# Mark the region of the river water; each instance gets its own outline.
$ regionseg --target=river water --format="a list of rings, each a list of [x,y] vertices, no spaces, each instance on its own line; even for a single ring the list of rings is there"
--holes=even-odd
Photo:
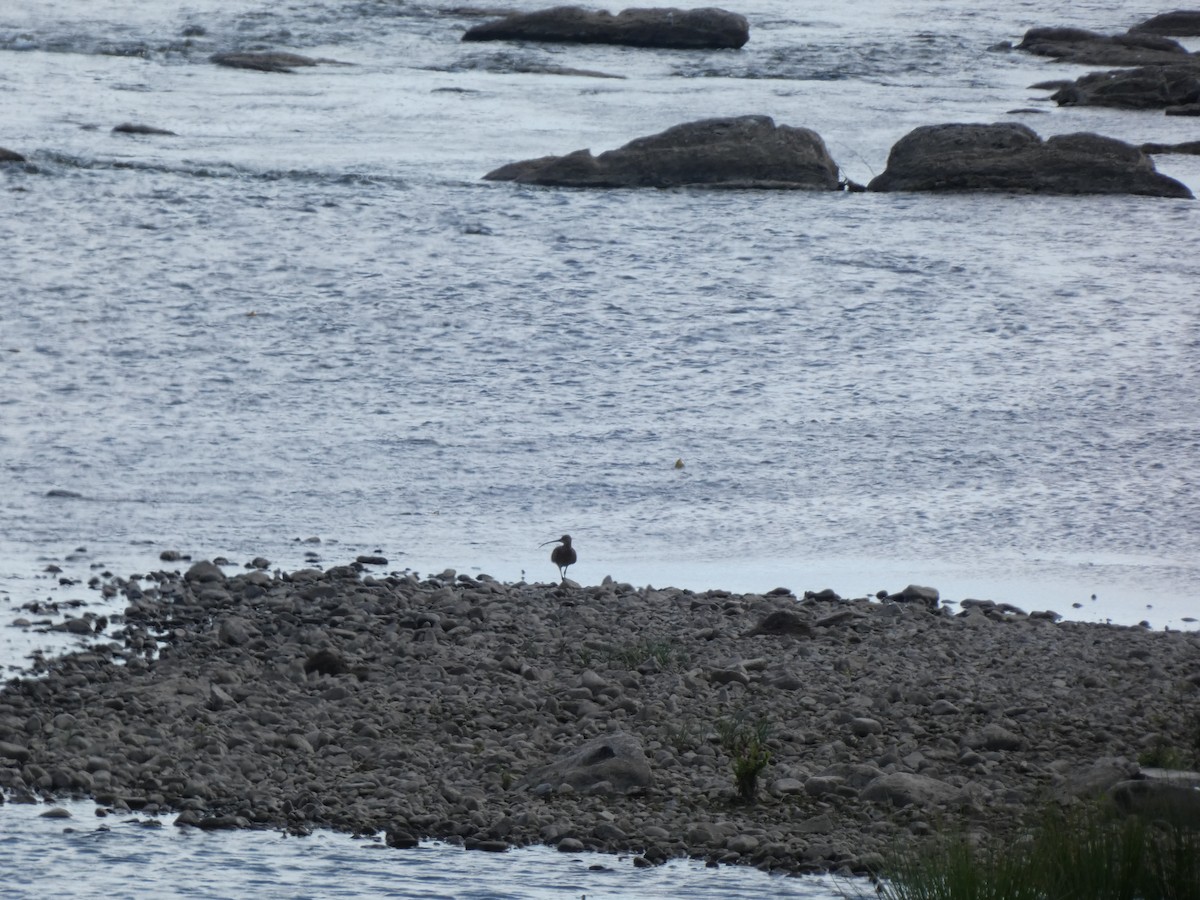
[[[598,152],[697,117],[757,113],[820,132],[847,177],[864,183],[884,168],[889,147],[914,126],[953,121],[1024,121],[1044,136],[1087,129],[1136,142],[1194,140],[1194,119],[1050,106],[1029,84],[1086,70],[989,48],[1035,25],[1076,25],[1113,33],[1162,10],[1146,3],[971,0],[725,3],[751,20],[751,40],[741,51],[685,53],[619,48],[460,44],[462,30],[481,19],[458,2],[201,0],[173,5],[111,0],[7,0],[0,9],[0,145],[28,155],[31,166],[0,169],[0,249],[0,618],[32,617],[31,602],[97,602],[85,581],[98,570],[126,574],[162,567],[161,551],[294,568],[383,554],[393,570],[485,572],[503,580],[555,578],[544,542],[570,532],[581,555],[572,578],[745,591],[833,588],[846,597],[932,584],[948,599],[987,598],[1090,620],[1191,628],[1200,613],[1200,324],[1196,310],[1198,203],[1134,198],[545,190],[479,180],[506,162],[589,147]],[[209,64],[211,52],[262,47],[348,62],[271,75]],[[49,637],[5,627],[0,661],[17,666]],[[1200,159],[1160,155],[1158,167],[1200,193]],[[123,121],[171,130],[175,136],[113,134]],[[621,79],[543,73],[552,66],[607,72]]]

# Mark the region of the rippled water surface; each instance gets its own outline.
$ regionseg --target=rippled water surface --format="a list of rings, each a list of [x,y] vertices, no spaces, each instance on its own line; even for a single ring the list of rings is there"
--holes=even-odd
[[[10,622],[40,600],[96,602],[84,583],[95,571],[146,572],[167,548],[240,564],[262,555],[278,566],[330,565],[378,552],[396,569],[483,571],[503,579],[555,577],[542,542],[570,532],[581,554],[572,578],[743,590],[833,588],[847,597],[927,583],[952,601],[976,596],[1091,619],[1191,628],[1200,586],[1200,328],[1196,310],[1198,203],[1119,197],[1069,198],[534,189],[481,181],[482,174],[509,161],[589,147],[598,152],[695,117],[757,113],[818,130],[848,177],[864,183],[884,168],[889,147],[914,126],[953,121],[1024,121],[1043,135],[1090,129],[1136,142],[1194,140],[1194,119],[1052,106],[1029,84],[1085,71],[991,48],[1035,25],[1074,25],[1115,32],[1163,8],[1110,2],[731,2],[751,23],[751,41],[739,52],[672,53],[623,48],[461,44],[458,36],[481,16],[458,3],[207,0],[182,4],[9,0],[0,9],[0,143],[31,160],[0,170],[0,248],[0,616]],[[341,61],[285,75],[228,70],[207,62],[215,50],[273,48]],[[4,628],[3,662],[16,665],[44,636]],[[1158,167],[1200,191],[1196,158],[1160,155]],[[122,121],[169,129],[175,136],[113,134]],[[624,78],[544,74],[548,67],[587,69]]]
[[[707,868],[700,862],[676,861],[650,869],[635,869],[630,858],[606,854],[564,854],[546,847],[496,854],[468,851],[435,842],[405,852],[389,849],[379,840],[356,840],[347,836],[320,832],[300,839],[267,832],[208,832],[172,826],[172,817],[156,818],[141,815],[96,817],[94,804],[75,802],[53,806],[8,804],[0,813],[0,871],[5,872],[4,896],[13,900],[40,900],[48,896],[70,896],[79,900],[154,897],[251,897],[271,900],[342,897],[386,897],[407,900],[614,900],[634,897],[691,900],[721,900],[732,897],[760,897],[766,900],[818,900],[862,898],[865,882],[810,876],[800,878],[775,876],[742,867]],[[49,809],[69,812],[71,819],[45,817]]]
[[[479,180],[502,162],[587,146],[599,151],[692,117],[757,112],[820,131],[849,177],[864,181],[883,168],[889,145],[918,123],[1021,119],[1044,134],[1089,128],[1133,140],[1181,140],[1193,126],[1167,116],[1050,107],[1027,84],[1078,70],[987,48],[1036,24],[1070,23],[1114,31],[1151,12],[1108,3],[1074,5],[898,4],[734,4],[751,19],[752,40],[742,52],[670,53],[619,48],[460,44],[459,34],[479,17],[460,7],[390,3],[263,5],[209,0],[174,11],[115,1],[103,4],[17,2],[0,15],[2,141],[33,160],[0,176],[10,209],[0,229],[9,269],[1,287],[3,554],[10,597],[25,598],[41,562],[84,547],[96,565],[147,569],[162,549],[297,565],[378,550],[399,568],[482,570],[505,579],[553,577],[540,542],[570,532],[581,552],[572,576],[752,590],[832,587],[847,596],[930,583],[951,600],[977,595],[1087,617],[1177,625],[1196,610],[1198,518],[1196,258],[1184,237],[1197,229],[1197,203],[1143,199],[544,190]],[[346,62],[280,75],[221,69],[206,60],[215,49],[278,48]],[[1160,156],[1163,169],[1200,186],[1195,159]],[[124,120],[170,129],[176,137],[112,134]],[[623,75],[623,79],[536,74],[550,64]]]

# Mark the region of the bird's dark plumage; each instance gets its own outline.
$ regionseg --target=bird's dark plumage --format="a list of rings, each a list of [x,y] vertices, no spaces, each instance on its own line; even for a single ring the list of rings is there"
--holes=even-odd
[[[551,561],[559,568],[561,579],[566,581],[566,569],[577,561],[577,554],[572,545],[572,538],[568,535],[564,535],[556,541],[545,542],[542,546],[551,543],[558,543],[551,554]]]

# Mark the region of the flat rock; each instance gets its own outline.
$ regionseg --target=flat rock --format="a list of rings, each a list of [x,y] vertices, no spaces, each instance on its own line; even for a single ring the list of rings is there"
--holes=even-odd
[[[486,180],[566,187],[615,188],[644,187],[662,188],[683,187],[826,190],[838,190],[838,169],[819,135],[810,129],[776,124],[769,116],[754,115],[730,118],[715,118],[677,125],[658,134],[634,140],[617,149],[593,156],[589,149],[558,157],[552,156],[510,164],[484,175]]]
[[[705,8],[685,10],[672,8],[630,8],[615,15],[603,10],[590,10],[577,6],[560,6],[544,10],[526,13],[516,12],[497,20],[472,27],[463,34],[462,41],[529,41],[563,43],[593,43],[676,49],[738,49],[749,40],[749,24],[744,16],[716,8]]]
[[[1132,69],[1120,69],[1086,74],[1054,92],[1050,98],[1060,106],[1093,106],[1140,110],[1161,109],[1197,103],[1200,99],[1200,66],[1144,66]]]
[[[1016,48],[1037,55],[1077,64],[1113,66],[1138,66],[1176,63],[1193,57],[1181,44],[1168,38],[1146,33],[1124,33],[1110,36],[1079,28],[1050,27],[1036,27],[1028,30]]]
[[[210,57],[210,61],[220,66],[266,72],[289,73],[300,67],[309,67],[318,65],[320,60],[293,53],[270,51],[268,52],[223,52],[214,54]]]
[[[994,124],[950,124],[917,127],[891,149],[886,170],[870,182],[870,191],[964,192],[969,191],[1061,194],[1129,194],[1189,199],[1193,196],[1185,185],[1157,172],[1151,159],[1135,145],[1089,133],[1060,135],[1044,140],[1026,126],[1012,123]]]

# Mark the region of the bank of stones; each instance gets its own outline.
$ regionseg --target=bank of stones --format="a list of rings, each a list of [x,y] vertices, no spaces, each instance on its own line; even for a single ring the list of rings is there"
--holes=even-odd
[[[980,602],[958,614],[929,603],[840,599],[829,590],[801,599],[782,589],[763,595],[643,588],[612,582],[590,587],[498,583],[486,577],[366,574],[362,564],[273,575],[260,569],[226,577],[221,567],[200,563],[189,570],[98,582],[101,593],[125,595],[127,606],[85,650],[49,663],[38,677],[11,680],[0,692],[0,784],[10,800],[84,795],[113,810],[180,811],[179,824],[208,828],[265,827],[300,833],[323,827],[380,837],[396,848],[437,837],[486,851],[531,844],[635,853],[642,864],[683,856],[790,871],[870,871],[892,850],[947,828],[993,841],[1056,795],[1068,801],[1137,774],[1136,758],[1150,747],[1183,743],[1200,684],[1198,635],[1075,623]],[[718,722],[768,723],[771,758],[755,804],[738,804]]]

